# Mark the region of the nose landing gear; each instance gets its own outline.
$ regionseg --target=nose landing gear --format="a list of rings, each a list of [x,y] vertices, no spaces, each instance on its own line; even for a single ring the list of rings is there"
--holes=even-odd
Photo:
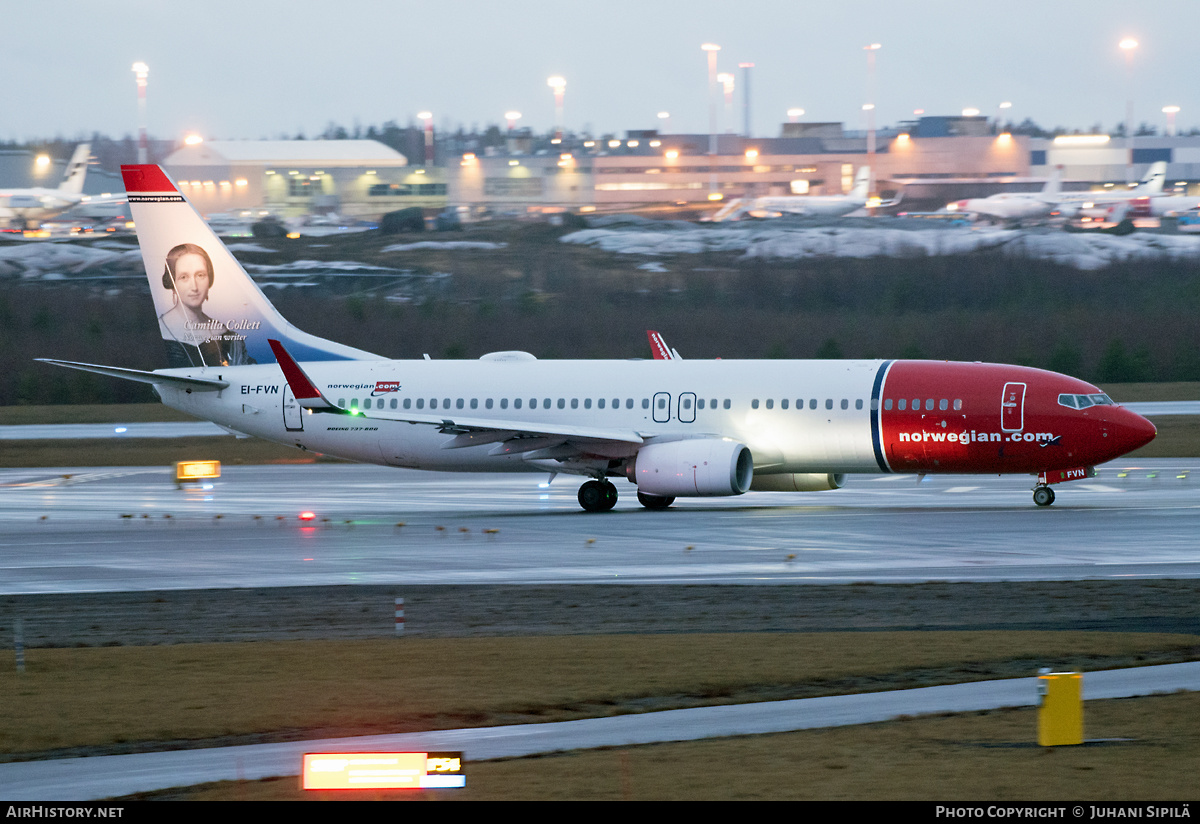
[[[1055,497],[1054,491],[1048,485],[1038,485],[1033,492],[1033,499],[1035,504],[1040,507],[1047,507],[1054,503]]]

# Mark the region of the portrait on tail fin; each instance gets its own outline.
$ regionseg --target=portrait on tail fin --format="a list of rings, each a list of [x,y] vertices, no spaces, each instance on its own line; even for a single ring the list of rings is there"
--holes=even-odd
[[[244,335],[233,333],[221,322],[210,317],[204,311],[204,305],[214,284],[215,272],[211,257],[200,245],[185,243],[174,246],[168,253],[161,285],[172,293],[173,306],[158,317],[167,349],[169,366],[173,368],[196,366],[230,366],[254,364],[247,352]]]

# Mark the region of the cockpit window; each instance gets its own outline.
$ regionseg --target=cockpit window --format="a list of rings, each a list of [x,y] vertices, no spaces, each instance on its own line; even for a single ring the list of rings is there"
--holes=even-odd
[[[1079,409],[1084,409],[1094,406],[1104,406],[1115,405],[1109,396],[1103,393],[1085,395],[1079,394],[1060,394],[1058,398],[1059,404],[1070,408]]]

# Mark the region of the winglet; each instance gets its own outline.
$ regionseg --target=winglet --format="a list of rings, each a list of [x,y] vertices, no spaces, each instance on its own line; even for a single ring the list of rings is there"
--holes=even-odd
[[[656,331],[650,330],[646,330],[654,359],[659,360],[671,360],[676,358],[671,349],[666,344],[662,335]]]
[[[299,365],[291,356],[280,341],[273,339],[268,339],[269,344],[299,405],[304,408],[319,410],[338,409],[325,398]]]

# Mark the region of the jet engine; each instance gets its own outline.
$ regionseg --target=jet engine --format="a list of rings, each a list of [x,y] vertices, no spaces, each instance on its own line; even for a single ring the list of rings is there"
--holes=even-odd
[[[663,497],[727,496],[744,494],[751,486],[753,475],[753,460],[750,450],[743,444],[725,439],[708,438],[650,444],[641,448],[635,458],[627,467],[627,477],[638,485],[639,492],[652,496]]]
[[[770,491],[793,492],[818,491],[838,489],[844,486],[845,480],[845,474],[821,473],[800,473],[790,474],[755,475],[750,487],[754,491]]]

